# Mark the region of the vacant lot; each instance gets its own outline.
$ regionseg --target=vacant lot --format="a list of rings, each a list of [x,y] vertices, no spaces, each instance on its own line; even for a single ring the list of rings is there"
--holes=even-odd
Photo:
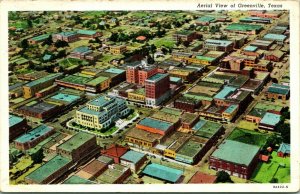
[[[251,180],[262,183],[267,183],[271,181],[273,177],[274,178],[278,180],[278,183],[289,183],[290,181],[290,159],[289,157],[285,158],[282,158],[277,156],[277,152],[274,151],[271,156],[273,156],[272,157],[268,163],[259,163],[252,176]]]
[[[268,135],[266,134],[261,133],[244,129],[240,128],[235,128],[231,134],[229,135],[228,139],[241,142],[243,143],[255,145],[259,146],[263,146],[265,144],[268,137]]]

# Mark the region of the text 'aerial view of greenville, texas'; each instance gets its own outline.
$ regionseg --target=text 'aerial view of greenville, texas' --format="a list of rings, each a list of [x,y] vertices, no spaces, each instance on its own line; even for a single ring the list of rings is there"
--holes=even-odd
[[[289,11],[281,10],[236,10],[224,11],[220,10],[192,11],[12,11],[8,11],[9,59],[9,185],[51,184],[182,184],[253,183],[291,183],[290,144],[290,27]]]

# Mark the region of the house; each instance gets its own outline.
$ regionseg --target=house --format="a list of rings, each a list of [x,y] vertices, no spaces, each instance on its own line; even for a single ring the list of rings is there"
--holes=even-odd
[[[114,144],[109,147],[103,150],[101,150],[101,154],[108,157],[113,158],[115,163],[118,164],[120,163],[121,156],[123,156],[129,149],[129,148],[116,144]]]
[[[279,148],[277,152],[277,155],[280,157],[289,157],[290,155],[290,144],[285,143],[281,143]]]
[[[144,41],[148,38],[144,36],[139,36],[135,38],[137,39],[135,40],[143,42]]]

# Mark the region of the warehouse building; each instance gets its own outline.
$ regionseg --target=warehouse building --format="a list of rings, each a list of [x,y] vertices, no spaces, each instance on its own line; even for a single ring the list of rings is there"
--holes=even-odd
[[[53,104],[45,102],[41,102],[33,101],[32,103],[28,104],[25,105],[17,109],[17,112],[25,116],[33,117],[36,118],[44,120],[48,119],[54,116],[59,112],[60,108],[60,106]]]
[[[224,142],[218,146],[218,147],[212,154],[209,159],[209,168],[219,171],[224,171],[228,173],[232,176],[236,176],[240,178],[249,179],[254,171],[258,163],[259,159],[259,153],[260,149],[258,146],[252,145],[230,140],[224,140]],[[245,150],[247,150],[247,154],[245,154]]]
[[[263,26],[259,25],[250,24],[236,23],[231,23],[233,24],[229,24],[225,29],[225,31],[234,32],[240,34],[256,35],[257,34],[263,29]]]
[[[172,131],[174,130],[174,124],[167,122],[151,118],[147,117],[146,117],[136,124],[136,128],[140,129],[153,133],[159,134],[164,136],[168,134]]]
[[[270,86],[269,87],[265,93],[266,98],[282,99],[284,101],[289,99],[290,93],[290,87],[285,85],[282,85],[274,83]]]
[[[30,98],[34,96],[35,94],[36,93],[43,89],[48,87],[52,85],[56,79],[58,79],[62,77],[62,73],[58,73],[54,74],[50,74],[46,76],[33,81],[26,84],[23,87],[24,98]]]
[[[13,141],[12,140],[26,132],[27,128],[28,130],[28,126],[26,120],[27,119],[10,114],[9,115],[9,141]]]
[[[184,171],[173,168],[172,168],[154,163],[150,163],[152,164],[147,165],[145,169],[143,170],[143,174],[157,179],[162,180],[168,183],[179,183],[182,181],[183,177],[183,172]]]
[[[49,184],[53,183],[67,172],[72,165],[72,163],[71,159],[63,157],[59,155],[57,155],[48,162],[44,164],[40,167],[35,170],[27,176],[25,178],[25,182],[28,184]]]
[[[50,127],[46,125],[41,125],[22,135],[16,139],[14,140],[15,146],[17,149],[22,150],[27,150],[34,147],[39,143],[45,139],[50,136],[55,132],[54,128]]]
[[[63,143],[58,146],[57,149],[57,154],[61,155],[61,156],[69,159],[78,164],[83,163],[87,161],[98,154],[99,154],[99,148],[96,141],[96,136],[87,133],[81,132],[79,132]]]

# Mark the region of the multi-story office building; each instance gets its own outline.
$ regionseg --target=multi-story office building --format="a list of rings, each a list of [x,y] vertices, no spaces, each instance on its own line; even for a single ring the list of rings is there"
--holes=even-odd
[[[130,109],[127,107],[126,102],[125,100],[117,98],[118,97],[103,96],[99,96],[101,97],[96,98],[89,102],[82,108],[76,111],[76,122],[81,125],[91,128],[93,128],[100,129],[109,127],[112,123],[121,117],[125,116],[129,113]]]
[[[170,81],[169,74],[164,74],[158,73],[154,75],[145,80],[146,101],[146,104],[151,106],[155,106],[160,104],[170,96]]]

